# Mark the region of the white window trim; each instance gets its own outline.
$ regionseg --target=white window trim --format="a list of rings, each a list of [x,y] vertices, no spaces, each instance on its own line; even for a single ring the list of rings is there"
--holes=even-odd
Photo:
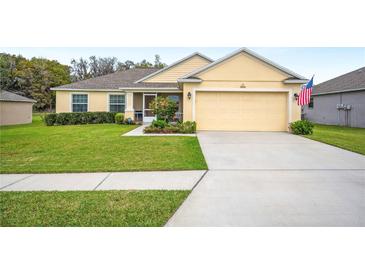
[[[73,99],[72,101],[73,95],[87,95],[87,112],[89,112],[89,110],[90,98],[89,93],[85,92],[73,92],[75,93],[70,93],[69,103],[70,107],[70,112],[73,113]]]
[[[196,117],[196,92],[242,92],[240,93],[247,92],[251,93],[254,92],[284,92],[288,93],[287,100],[287,120],[288,126],[292,121],[292,114],[293,94],[293,90],[291,89],[275,88],[193,88],[191,94],[192,92],[192,120],[195,121]]]
[[[127,100],[126,95],[123,91],[123,93],[119,92],[110,92],[112,93],[107,93],[107,108],[106,108],[109,113],[110,111],[110,95],[123,95],[125,99],[124,105],[125,109],[126,112],[127,103],[126,100]]]

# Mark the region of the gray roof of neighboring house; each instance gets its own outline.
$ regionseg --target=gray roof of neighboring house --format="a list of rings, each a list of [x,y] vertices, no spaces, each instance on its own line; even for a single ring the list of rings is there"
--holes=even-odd
[[[26,98],[28,97],[21,96],[11,92],[3,90],[0,90],[0,101],[4,101],[19,102],[24,102],[35,103],[36,101],[32,99]]]
[[[313,94],[333,93],[340,92],[347,92],[357,90],[365,89],[365,67],[363,67],[353,71],[337,77],[327,81],[314,86],[313,89]]]
[[[161,69],[158,68],[149,68],[143,69],[140,68],[136,69],[131,69],[124,71],[120,71],[106,75],[84,80],[69,84],[52,88],[52,90],[73,89],[117,89],[125,87],[128,88],[145,88],[143,87],[152,88],[177,88],[177,83],[143,83],[145,82],[137,83],[133,83],[136,81],[146,76]]]

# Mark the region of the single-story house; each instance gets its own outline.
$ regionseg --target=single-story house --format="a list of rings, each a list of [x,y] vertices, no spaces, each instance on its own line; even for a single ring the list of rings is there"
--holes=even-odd
[[[36,101],[16,94],[8,91],[0,90],[0,125],[5,125],[26,124],[32,122],[32,111],[33,105]]]
[[[304,118],[319,124],[336,125],[355,127],[365,128],[365,67],[356,70],[324,82],[313,87],[311,102],[308,106],[303,107],[303,118]]]
[[[304,77],[265,58],[246,48],[242,48],[216,61],[199,53],[194,53],[162,69],[149,68],[145,69],[133,69],[122,71],[53,88],[56,92],[56,112],[105,111],[112,111],[125,112],[125,117],[144,122],[150,122],[155,118],[148,104],[157,96],[167,96],[176,101],[179,107],[176,115],[185,121],[196,121],[198,130],[253,131],[288,131],[288,124],[301,118],[301,109],[296,102],[296,96],[300,91],[300,86],[308,81]]]

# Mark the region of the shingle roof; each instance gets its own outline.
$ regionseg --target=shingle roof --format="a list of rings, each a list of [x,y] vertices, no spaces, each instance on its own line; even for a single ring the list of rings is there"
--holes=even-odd
[[[18,95],[14,93],[3,90],[0,90],[0,101],[4,101],[21,102],[26,102],[35,103],[36,101],[23,96]]]
[[[340,76],[314,86],[313,89],[313,94],[327,93],[343,91],[348,91],[361,89],[365,89],[365,67],[363,67],[358,69]]]
[[[139,88],[137,87],[166,88],[176,88],[178,83],[133,83],[141,78],[146,76],[159,70],[159,68],[147,68],[145,69],[132,69],[124,71],[120,71],[106,75],[93,78],[61,86],[52,88],[52,90],[65,89],[118,89],[122,87]]]

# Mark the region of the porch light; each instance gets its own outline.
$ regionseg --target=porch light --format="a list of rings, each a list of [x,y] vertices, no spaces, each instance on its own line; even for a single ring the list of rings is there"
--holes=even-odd
[[[299,96],[296,92],[294,95],[295,100],[297,100]]]
[[[191,92],[189,92],[188,91],[187,96],[190,101],[192,94],[191,96]]]

